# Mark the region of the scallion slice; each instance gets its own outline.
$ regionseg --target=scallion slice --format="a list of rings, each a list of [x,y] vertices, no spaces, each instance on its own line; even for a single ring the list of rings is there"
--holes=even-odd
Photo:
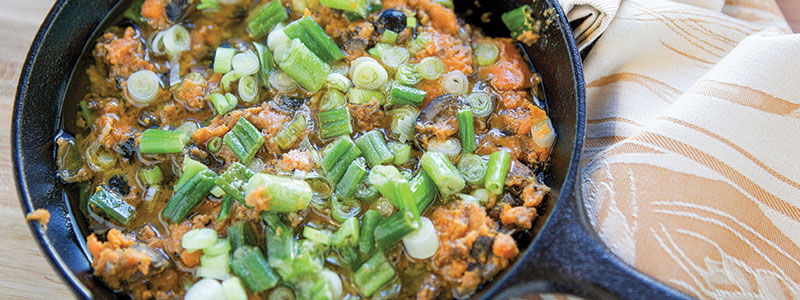
[[[246,28],[249,34],[256,38],[263,38],[275,25],[284,20],[288,19],[288,14],[286,10],[282,5],[281,0],[273,0],[273,1],[258,5],[251,10],[246,21]]]
[[[319,112],[318,114],[320,131],[320,138],[325,139],[351,134],[353,131],[351,120],[348,108],[344,107],[337,108]],[[342,101],[343,103],[343,96]]]
[[[276,51],[275,56],[276,61],[283,70],[303,88],[311,92],[317,92],[327,81],[327,77],[330,72],[330,66],[318,57],[306,46],[298,39],[294,39],[287,45],[283,46]],[[286,48],[283,52],[281,48]]]
[[[491,194],[497,195],[502,194],[510,165],[510,154],[503,150],[492,153],[490,156],[486,172],[485,187]]]
[[[352,12],[357,14],[364,18],[369,14],[369,7],[371,1],[367,0],[320,0],[320,3],[325,6],[349,12]]]
[[[164,33],[163,41],[167,54],[174,57],[179,55],[183,52],[189,50],[191,46],[191,37],[188,31],[183,26],[179,25],[174,25]]]
[[[236,50],[232,48],[222,47],[218,47],[215,52],[213,64],[213,70],[215,73],[224,74],[230,72],[232,69],[232,60],[235,54],[236,54]]]
[[[297,83],[286,73],[282,70],[273,70],[269,76],[269,80],[270,86],[280,92],[287,93],[294,92],[297,88]]]
[[[492,98],[490,94],[486,92],[482,91],[475,91],[466,97],[473,111],[475,117],[479,117],[480,118],[489,116],[492,112],[493,108]]]
[[[157,98],[160,88],[160,80],[154,72],[147,70],[140,70],[130,75],[126,81],[127,89],[126,97],[133,106],[146,106],[153,102]]]
[[[121,225],[125,226],[135,216],[135,208],[124,200],[120,194],[111,190],[104,186],[99,186],[93,195],[88,199],[89,209],[99,209],[105,216],[109,217]]]
[[[438,79],[443,74],[445,70],[445,66],[443,62],[440,58],[436,57],[426,57],[419,62],[416,67],[417,71],[422,78],[431,80]]]
[[[428,143],[428,152],[435,152],[440,153],[445,155],[449,158],[456,158],[460,154],[462,150],[460,142],[455,138],[449,138],[442,140],[435,138],[430,139]]]
[[[444,77],[442,81],[442,86],[443,90],[447,93],[459,95],[466,95],[469,90],[469,83],[468,78],[460,71],[456,70],[447,73]]]
[[[244,118],[240,118],[234,126],[223,138],[224,143],[231,149],[234,154],[241,162],[246,164],[255,156],[256,152],[260,149],[266,139],[257,128]]]
[[[310,201],[313,193],[311,188],[308,183],[303,180],[290,177],[259,173],[253,176],[248,182],[246,188],[247,199],[254,197],[265,199],[268,203],[268,210],[272,212],[284,213],[295,212],[306,208]]]
[[[474,154],[467,153],[462,155],[458,163],[458,169],[461,173],[467,182],[473,185],[478,186],[483,186],[487,169],[487,165],[485,161],[480,157]]]
[[[389,103],[401,105],[411,105],[418,106],[422,104],[427,92],[422,90],[411,87],[405,86],[395,82],[392,86],[390,93],[391,97]]]
[[[215,230],[207,228],[203,228],[199,229],[193,229],[188,231],[182,236],[182,240],[181,247],[185,248],[191,252],[201,249],[208,248],[212,246],[216,243],[217,239],[217,233]]]
[[[456,168],[448,158],[443,153],[432,152],[425,152],[420,159],[421,165],[425,171],[432,179],[442,194],[447,195],[453,194],[461,191],[465,186],[465,182]]]
[[[320,113],[322,112],[340,108],[342,108],[345,106],[346,102],[345,96],[339,91],[334,89],[330,89],[325,92],[320,100],[318,108]]]
[[[417,84],[421,79],[420,75],[416,72],[416,65],[412,64],[401,64],[397,69],[395,76],[395,80],[404,85],[409,86],[413,86]]]
[[[251,103],[255,102],[258,98],[259,86],[254,76],[250,75],[246,75],[239,79],[238,88],[238,92],[239,96],[244,102]]]
[[[398,36],[398,33],[391,30],[386,29],[381,36],[381,42],[389,44],[395,44],[396,41]]]
[[[371,60],[373,61],[366,61],[357,65],[353,70],[352,79],[355,86],[361,88],[369,90],[374,90],[379,88],[385,84],[388,80],[388,73],[377,61]]]
[[[285,126],[272,138],[272,142],[278,145],[282,150],[286,150],[296,142],[301,135],[305,129],[307,125],[307,120],[303,114],[297,113],[291,122]]]
[[[394,109],[389,112],[389,116],[391,117],[390,135],[394,138],[403,143],[412,139],[415,133],[414,123],[420,113],[419,110],[411,106],[406,106]]]
[[[431,220],[425,217],[421,217],[421,224],[420,229],[406,236],[402,239],[405,250],[408,255],[416,259],[426,259],[432,257],[438,249],[439,245],[438,235]]]
[[[241,281],[238,277],[231,277],[226,279],[222,282],[222,286],[224,294],[226,300],[247,300],[247,294]]]
[[[493,41],[489,40],[482,40],[484,41],[473,42],[473,50],[478,66],[488,66],[493,64],[497,61],[499,54],[499,49]]]
[[[354,104],[364,104],[369,103],[384,104],[385,101],[385,97],[383,93],[379,91],[374,91],[357,88],[351,88],[348,92],[347,96],[349,103]]]
[[[468,107],[464,107],[458,110],[457,115],[462,151],[465,153],[469,153],[473,152],[476,148],[476,138],[474,130],[474,126],[473,113],[472,109]]]
[[[552,147],[555,142],[555,137],[556,137],[554,129],[550,119],[548,118],[537,123],[532,126],[531,131],[531,135],[534,142],[537,146],[543,148],[548,149],[552,148]]]
[[[306,16],[291,23],[282,30],[289,39],[298,39],[317,56],[327,63],[336,61],[344,57],[344,53],[337,45],[310,16]]]
[[[236,107],[238,103],[238,99],[233,94],[227,93],[224,95],[217,93],[213,93],[209,95],[209,100],[212,104],[215,110],[218,115],[223,115],[229,112]]]
[[[239,53],[233,56],[231,63],[233,70],[243,75],[249,75],[256,74],[259,70],[260,65],[259,62],[259,58],[253,52],[249,51],[247,52]]]
[[[140,152],[143,154],[155,154],[178,153],[182,151],[185,145],[189,142],[189,138],[182,132],[157,129],[146,129],[142,134],[139,145]]]
[[[346,92],[350,88],[351,82],[347,77],[343,75],[338,73],[333,72],[328,75],[327,80],[327,87],[330,89],[334,89],[338,90],[342,92]]]
[[[381,55],[381,59],[384,65],[389,68],[393,70],[397,69],[408,61],[410,55],[409,51],[405,48],[401,47],[393,47],[382,51]],[[384,32],[391,32],[389,29]]]

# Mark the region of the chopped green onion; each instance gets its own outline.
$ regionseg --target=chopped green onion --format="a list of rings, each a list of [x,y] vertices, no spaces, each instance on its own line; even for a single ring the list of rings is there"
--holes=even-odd
[[[330,66],[318,57],[305,45],[298,39],[294,39],[288,44],[280,47],[275,53],[275,58],[277,63],[281,68],[284,71],[302,87],[311,92],[317,92],[327,81],[327,77],[330,72]]]
[[[307,125],[306,117],[303,114],[297,113],[294,118],[290,123],[286,125],[272,138],[272,142],[278,145],[282,150],[286,150],[296,142],[303,133]]]
[[[235,54],[236,54],[236,50],[232,48],[222,47],[218,47],[216,50],[213,63],[213,70],[215,73],[224,74],[230,72],[232,69],[232,60]]]
[[[298,39],[316,55],[324,61],[330,63],[338,60],[344,57],[344,53],[316,22],[310,16],[306,16],[287,25],[283,30],[286,35],[289,39]]]
[[[208,141],[206,145],[208,150],[212,153],[216,153],[221,147],[223,143],[222,138],[218,137],[215,137]]]
[[[163,179],[163,175],[160,167],[157,165],[151,168],[143,169],[139,169],[139,178],[144,184],[149,186],[159,184]]]
[[[428,152],[435,152],[443,154],[449,158],[456,159],[461,152],[461,146],[459,140],[455,138],[448,138],[444,140],[440,140],[435,137],[429,140],[427,148]]]
[[[467,182],[473,185],[482,186],[484,182],[486,174],[487,165],[485,161],[480,157],[474,154],[464,153],[458,163],[458,168],[461,173],[464,177]]]
[[[239,80],[242,76],[245,76],[243,74],[235,71],[231,71],[227,73],[223,75],[223,76],[220,80],[220,82],[224,91],[228,91],[231,90],[231,84],[235,81]]]
[[[536,123],[532,126],[531,131],[531,136],[534,142],[538,147],[548,149],[552,148],[556,138],[554,129],[551,122],[549,118]]]
[[[218,115],[223,115],[229,112],[235,108],[238,103],[238,99],[233,95],[229,93],[224,95],[217,93],[213,93],[209,95],[209,99]],[[230,97],[227,96],[230,95]]]
[[[407,43],[407,47],[412,54],[417,55],[432,39],[432,35],[426,32],[421,32],[423,33],[418,34],[415,39],[411,40]]]
[[[414,123],[421,112],[413,106],[405,106],[394,109],[389,112],[389,116],[391,117],[390,135],[402,143],[410,140],[414,137],[415,133]]]
[[[319,111],[322,112],[342,108],[344,108],[346,101],[345,97],[343,93],[337,90],[331,89],[325,92],[320,100],[319,107]],[[336,73],[331,73],[332,76]]]
[[[124,226],[135,216],[135,208],[124,200],[120,194],[109,189],[104,186],[99,186],[88,200],[88,202],[90,209],[95,208],[99,209],[103,214],[109,217],[118,223]]]
[[[418,63],[416,67],[417,71],[422,78],[432,80],[437,79],[442,76],[445,70],[445,66],[443,62],[440,58],[436,57],[425,57]]]
[[[283,31],[283,29],[285,26],[280,23],[275,26],[275,27],[269,34],[267,39],[267,43],[268,47],[271,51],[276,51],[279,46],[287,44],[291,41],[290,40]]]
[[[227,252],[221,255],[208,255],[204,253],[200,259],[200,267],[196,271],[195,276],[203,278],[211,278],[219,280],[222,280],[229,277],[230,267],[230,256]]]
[[[377,89],[384,85],[388,80],[388,74],[384,68],[375,60],[366,61],[355,66],[352,75],[352,80],[356,87],[371,90]]]
[[[196,10],[211,11],[218,11],[220,8],[218,1],[219,0],[201,0],[198,4],[196,8],[198,9]]]
[[[433,2],[441,5],[446,8],[453,9],[454,9],[454,5],[453,0],[434,0]]]
[[[237,201],[244,202],[246,194],[244,192],[245,187],[250,178],[255,174],[253,172],[239,162],[233,162],[224,173],[221,174],[215,181],[216,185],[224,190],[226,195],[232,197]]]
[[[366,163],[363,158],[358,158],[351,163],[336,187],[336,193],[341,197],[345,199],[349,199],[353,198],[361,183],[367,174]]]
[[[187,182],[198,173],[205,170],[209,170],[207,166],[193,159],[188,155],[184,155],[184,159],[182,163],[182,167],[181,169],[182,173],[177,183],[175,184],[174,189],[178,189]]]
[[[259,71],[260,65],[258,56],[254,53],[250,51],[246,52],[240,53],[234,55],[231,62],[231,66],[235,72],[245,75],[251,75],[255,74]]]
[[[458,110],[457,115],[458,122],[459,126],[459,133],[461,142],[462,152],[465,153],[469,153],[473,152],[476,148],[476,137],[474,131],[474,126],[473,113],[472,109],[468,107],[465,107]]]
[[[467,95],[469,88],[469,81],[467,77],[460,71],[456,70],[450,72],[445,75],[442,81],[442,87],[445,92],[450,94],[463,95]]]
[[[153,102],[157,97],[160,90],[160,80],[154,72],[147,70],[140,70],[130,75],[126,82],[126,98],[135,106],[146,106]]]
[[[294,92],[297,88],[297,83],[286,73],[282,70],[276,69],[271,72],[269,76],[269,80],[270,86],[280,92],[287,93]]]
[[[465,182],[454,165],[452,163],[444,154],[436,152],[430,152],[430,151],[423,154],[420,160],[422,167],[425,171],[432,179],[440,191],[444,195],[448,195],[456,193],[462,190],[465,186]]]
[[[259,86],[254,76],[250,75],[244,75],[239,81],[238,88],[238,92],[239,96],[244,102],[251,103],[258,99]]]
[[[375,187],[368,183],[368,178],[365,177],[362,181],[356,193],[356,198],[362,201],[371,202],[378,198],[380,195],[379,191]]]
[[[346,92],[350,88],[351,82],[347,77],[341,74],[332,72],[328,75],[327,80],[327,87],[330,89],[334,89],[338,90],[342,92]]]
[[[355,143],[361,151],[361,152],[371,167],[387,163],[393,160],[394,156],[390,149],[388,147],[380,130],[373,130],[366,133],[359,138],[355,139]]]
[[[388,49],[383,50],[381,54],[381,60],[385,66],[392,70],[397,70],[399,67],[407,62],[410,56],[409,52],[406,48],[400,47],[393,47]],[[390,32],[390,30],[386,30],[385,32]]]
[[[241,247],[246,246],[253,246],[257,245],[257,240],[255,234],[253,230],[250,222],[245,220],[241,220],[231,225],[227,230],[227,235],[232,249],[235,250]]]
[[[370,297],[379,289],[387,283],[394,277],[396,273],[382,252],[379,252],[375,254],[360,267],[353,275],[352,279],[360,295],[364,297]]]
[[[363,222],[361,230],[360,238],[358,244],[359,251],[362,253],[367,254],[371,253],[374,248],[375,244],[374,231],[378,224],[382,219],[381,215],[376,211],[371,209],[366,212],[363,217]]]
[[[247,300],[247,294],[241,281],[238,277],[231,277],[226,279],[222,281],[222,286],[225,297],[226,300]]]
[[[482,40],[484,41],[474,42],[473,45],[473,50],[478,66],[488,66],[492,65],[497,61],[499,54],[499,49],[495,43],[490,40]]]
[[[493,105],[491,97],[489,93],[481,91],[475,91],[466,97],[473,111],[475,117],[479,117],[480,118],[488,116],[492,113]]]
[[[402,239],[406,252],[410,256],[416,259],[426,259],[432,257],[436,252],[439,246],[438,234],[431,220],[425,217],[421,217],[421,224],[420,229],[408,235]]]
[[[278,286],[280,287],[277,287],[271,291],[267,300],[295,300],[295,295],[292,289],[287,287],[282,286]]]
[[[290,177],[259,173],[253,176],[247,183],[245,190],[248,199],[251,197],[258,197],[268,201],[267,210],[275,212],[284,213],[295,212],[306,208],[310,201],[313,193],[308,183],[303,180]]]
[[[400,105],[411,105],[418,106],[422,104],[424,99],[427,94],[427,91],[425,91],[411,87],[405,86],[398,83],[394,83],[390,92],[391,97],[389,103]]]
[[[322,244],[327,246],[332,244],[332,233],[326,229],[321,230],[308,226],[304,226],[303,231],[303,237],[308,239]]]
[[[368,53],[372,56],[376,58],[380,59],[384,50],[391,48],[391,45],[384,43],[377,43],[376,46],[368,50]],[[354,67],[356,66],[351,66],[351,70]]]
[[[242,246],[235,250],[230,265],[236,275],[243,280],[251,292],[256,294],[276,286],[280,278],[274,272],[259,248],[250,246]]]
[[[87,126],[91,124],[93,120],[93,117],[91,111],[88,107],[88,104],[86,100],[81,100],[79,103],[80,108],[82,117],[87,124]]]
[[[351,104],[364,104],[368,103],[383,104],[385,100],[385,97],[383,93],[379,91],[374,91],[357,88],[353,88],[348,91],[347,98]]]
[[[417,217],[419,216],[413,193],[409,181],[404,177],[400,173],[394,166],[377,166],[372,169],[368,177],[370,184],[374,186],[392,205],[402,210],[407,210],[411,212]]]
[[[355,216],[345,219],[341,226],[334,236],[334,245],[337,247],[348,247],[357,246],[359,238],[360,238],[359,221]]]
[[[252,159],[263,144],[265,140],[260,131],[248,121],[244,118],[240,118],[231,130],[225,134],[223,141],[231,150],[240,162],[247,164]]]
[[[176,57],[181,53],[190,49],[191,45],[191,36],[186,28],[180,25],[174,25],[166,31],[163,38],[163,42],[165,47],[166,52],[171,56]]]
[[[320,3],[325,6],[333,8],[342,10],[347,12],[351,12],[355,13],[359,15],[363,18],[366,18],[369,13],[371,1],[367,0],[320,0]]]
[[[219,198],[223,197],[225,194],[224,190],[222,190],[219,186],[215,186],[210,192],[213,197]]]
[[[288,15],[280,0],[273,0],[273,1],[258,5],[251,10],[246,21],[247,22],[246,27],[248,33],[256,39],[263,38],[275,25],[284,20],[288,19]]]
[[[139,147],[142,154],[155,154],[180,153],[188,142],[190,138],[182,132],[157,129],[146,129],[141,135]]]
[[[200,229],[193,229],[186,232],[182,237],[181,247],[182,247],[191,252],[202,249],[212,247],[216,242],[218,238],[215,230],[207,228],[202,228]]]
[[[536,22],[532,15],[533,10],[529,5],[525,5],[511,11],[505,13],[500,17],[510,31],[512,37],[524,43],[530,47],[539,37],[535,34],[531,34],[536,24]]]
[[[212,171],[208,170],[204,170],[191,177],[186,183],[180,186],[162,211],[161,217],[175,223],[182,221],[188,214],[210,191],[214,186],[214,181],[217,175]]]
[[[470,195],[475,198],[478,199],[479,203],[487,203],[489,200],[490,196],[489,192],[485,189],[476,189],[471,192]]]
[[[223,193],[224,197],[220,206],[220,211],[217,218],[217,221],[222,221],[227,220],[228,217],[232,208],[234,199],[232,196]],[[215,190],[219,188],[220,187],[215,187]]]
[[[437,191],[435,184],[429,175],[424,170],[420,170],[418,174],[410,182],[411,188],[416,204],[417,208],[420,213],[423,213],[436,197]]]
[[[217,280],[209,278],[200,280],[187,288],[187,290],[183,300],[197,300],[220,299],[225,299],[224,290],[221,285]]]
[[[268,80],[270,72],[274,69],[274,60],[271,53],[266,46],[258,42],[254,42],[253,44],[256,50],[256,53],[259,59],[260,71],[258,74],[261,80],[261,84],[266,87],[270,86]]]
[[[322,169],[327,175],[329,179],[332,183],[337,183],[344,174],[352,161],[361,155],[361,152],[349,137],[343,136],[330,145],[330,151],[323,158],[321,164]]]
[[[406,27],[410,28],[414,28],[417,27],[418,23],[417,22],[417,18],[415,17],[408,17],[406,20]]]
[[[349,110],[348,108],[344,107],[318,112],[320,134],[320,138],[325,139],[332,138],[344,135],[350,135],[353,131]]]
[[[394,143],[394,142],[390,144],[391,151],[394,153],[394,158],[393,163],[397,165],[404,165],[410,161],[411,151],[411,146],[407,144],[399,143]]]
[[[507,174],[510,167],[510,155],[508,152],[500,150],[491,154],[489,160],[486,173],[486,177],[484,187],[492,194],[497,195],[502,194],[506,179]]]
[[[330,197],[332,211],[331,212],[331,216],[335,221],[340,222],[344,222],[346,219],[357,216],[361,211],[361,203],[354,199],[345,199],[339,202],[338,197]]]
[[[413,86],[417,84],[422,79],[419,75],[416,70],[416,65],[412,64],[401,64],[398,68],[395,74],[395,79],[401,84],[408,86]]]
[[[386,29],[383,33],[380,41],[383,43],[391,44],[395,44],[396,41],[398,36],[398,33],[388,29]]]
[[[419,221],[419,217],[415,216],[412,212],[406,209],[404,209],[397,212],[389,217],[384,219],[379,222],[375,229],[374,234],[376,245],[378,249],[384,249],[389,246],[394,244],[409,234],[419,229],[420,225]]]

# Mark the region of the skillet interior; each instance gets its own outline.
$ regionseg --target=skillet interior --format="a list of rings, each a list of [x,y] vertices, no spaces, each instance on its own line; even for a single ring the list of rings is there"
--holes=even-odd
[[[126,6],[124,1],[98,0],[60,0],[54,6],[35,38],[22,72],[15,104],[12,130],[13,156],[16,177],[25,213],[37,208],[47,208],[51,213],[51,223],[45,235],[35,224],[30,227],[52,262],[79,297],[105,299],[119,297],[92,275],[84,240],[85,224],[72,216],[73,207],[68,203],[64,188],[55,176],[54,137],[59,133],[63,104],[75,106],[75,95],[83,92],[68,88],[73,70],[79,70],[84,47],[97,36],[95,28],[104,28],[107,15],[109,23]],[[557,202],[571,193],[577,170],[577,161],[583,136],[583,83],[579,56],[566,22],[555,0],[540,1],[522,0],[486,1],[458,1],[457,9],[460,14],[492,36],[508,36],[508,31],[498,17],[504,12],[525,4],[531,4],[539,15],[547,11],[555,14],[552,25],[544,27],[540,41],[532,47],[525,47],[531,62],[542,76],[546,97],[549,101],[549,112],[558,136],[546,182],[553,190],[539,212],[539,217],[529,234],[519,237],[520,248],[524,249],[518,260],[495,278],[506,278],[510,273],[529,268],[524,263],[532,247],[528,247],[549,219]],[[491,12],[491,23],[482,23],[480,19],[483,12]],[[476,297],[483,297],[490,286],[497,286],[499,282],[492,282]]]

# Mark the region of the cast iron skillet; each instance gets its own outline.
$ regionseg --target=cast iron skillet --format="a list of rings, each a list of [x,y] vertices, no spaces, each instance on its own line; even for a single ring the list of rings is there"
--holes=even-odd
[[[577,182],[584,127],[584,87],[580,57],[567,22],[556,0],[488,0],[484,1],[455,1],[460,14],[492,36],[509,36],[508,32],[499,19],[502,13],[525,4],[531,4],[540,16],[549,9],[553,23],[545,28],[541,40],[531,47],[524,47],[530,60],[542,77],[550,116],[558,136],[546,182],[552,189],[531,232],[518,238],[522,252],[519,258],[473,297],[480,299],[506,298],[532,293],[566,293],[589,298],[664,299],[683,299],[687,296],[633,269],[610,252],[597,237],[588,222]],[[126,297],[115,293],[92,275],[88,253],[85,248],[85,226],[73,216],[74,206],[67,200],[64,188],[56,177],[54,153],[54,136],[59,133],[62,105],[69,94],[76,93],[67,89],[73,70],[83,71],[76,67],[84,48],[91,45],[102,27],[128,5],[118,0],[59,0],[55,4],[35,37],[21,74],[14,107],[12,131],[12,151],[15,175],[24,213],[40,208],[50,210],[52,216],[46,233],[35,224],[30,224],[30,228],[42,248],[78,297],[104,299]],[[484,12],[490,12],[491,22],[483,24],[480,20]]]

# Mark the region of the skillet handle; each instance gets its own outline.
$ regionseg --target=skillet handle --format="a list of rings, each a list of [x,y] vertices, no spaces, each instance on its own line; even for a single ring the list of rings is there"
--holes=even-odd
[[[588,223],[579,190],[557,202],[549,220],[542,229],[540,235],[532,243],[530,251],[516,267],[505,275],[500,285],[490,288],[485,298],[502,299],[533,293],[561,293],[574,295],[590,299],[693,299],[688,295],[682,292],[634,269],[620,259],[605,246]]]

